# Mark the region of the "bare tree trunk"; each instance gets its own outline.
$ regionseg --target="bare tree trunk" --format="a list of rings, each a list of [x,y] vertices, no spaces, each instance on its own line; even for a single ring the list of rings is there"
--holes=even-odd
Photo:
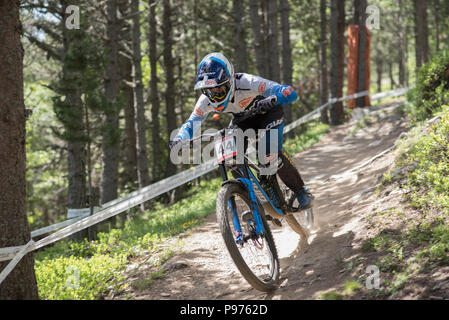
[[[393,90],[396,84],[394,80],[393,71],[393,62],[389,62],[388,64],[388,68],[390,81],[390,89]]]
[[[163,54],[165,71],[166,81],[165,99],[166,107],[167,136],[169,139],[171,134],[176,128],[175,103],[175,92],[176,90],[174,86],[174,60],[172,54],[172,33],[171,10],[170,0],[163,0],[163,39],[164,45]],[[165,177],[170,176],[176,173],[176,166],[168,159],[165,170]]]
[[[125,124],[125,144],[124,148],[125,152],[124,175],[122,184],[125,185],[129,183],[133,184],[138,181],[137,172],[137,157],[135,120],[134,99],[133,88],[131,85],[133,82],[132,71],[133,65],[128,52],[122,52],[119,58],[121,73],[121,87],[125,100],[124,112]],[[122,22],[123,37],[122,41],[126,42],[127,48],[132,42],[131,31],[131,27],[128,21],[126,20]],[[130,14],[130,13],[128,0],[120,0],[119,6],[122,17]]]
[[[158,81],[157,70],[157,29],[155,11],[155,0],[149,0],[150,9],[149,16],[149,55],[151,75],[150,78],[150,88],[152,123],[152,142],[153,164],[152,176],[153,180],[158,180],[158,178],[162,176],[161,171],[162,171],[160,141],[160,131],[159,114],[160,106],[158,89],[157,85]]]
[[[357,92],[361,92],[367,90],[366,85],[367,68],[366,64],[367,42],[367,32],[365,23],[366,19],[366,14],[367,0],[354,0],[355,14],[355,19],[354,23],[359,26],[358,58],[357,75]],[[356,99],[356,105],[360,108],[365,107],[366,97],[361,97]]]
[[[326,0],[320,0],[320,21],[321,25],[320,36],[320,95],[320,105],[324,104],[328,101],[329,97],[328,76],[327,53],[327,29],[326,6]],[[326,108],[321,111],[321,121],[327,124],[329,123],[328,108]]]
[[[415,42],[416,62],[416,66],[418,70],[421,66],[428,61],[429,55],[428,32],[427,17],[427,1],[419,0],[414,0],[415,20]]]
[[[405,48],[404,52],[406,64],[406,66],[408,66],[408,63],[407,63],[409,55],[408,53],[409,43],[409,38],[410,37],[406,36],[404,38],[404,48]],[[407,88],[409,85],[410,72],[409,72],[408,68],[406,68],[405,71],[405,82]],[[411,27],[409,26],[405,26],[405,34],[411,34]]]
[[[279,54],[278,31],[278,6],[277,1],[269,0],[265,0],[266,2],[267,18],[266,22],[268,31],[267,38],[267,49],[268,71],[269,79],[280,83],[280,75]]]
[[[107,63],[105,73],[105,96],[108,103],[107,111],[105,110],[104,130],[103,137],[103,165],[101,187],[101,205],[117,198],[118,192],[118,172],[119,152],[118,148],[119,110],[117,102],[117,98],[119,93],[120,79],[118,60],[118,44],[119,24],[117,18],[117,4],[116,0],[107,0],[107,22],[106,33],[107,39],[106,43],[107,51]],[[115,216],[109,220],[115,224]]]
[[[248,72],[248,62],[246,41],[246,37],[245,20],[244,22],[245,14],[245,0],[233,0],[233,8],[234,30],[234,53],[235,59],[234,68],[236,72]]]
[[[434,13],[435,29],[436,51],[437,53],[440,49],[440,38],[439,40],[440,34],[440,28],[439,9],[440,11],[439,4],[439,0],[435,0],[433,1],[434,7]]]
[[[282,80],[284,84],[291,85],[293,84],[292,75],[293,71],[292,56],[292,51],[290,39],[290,29],[289,16],[290,10],[288,0],[281,0],[280,4],[281,16],[282,47]],[[283,106],[284,112],[284,117],[287,123],[292,122],[292,115],[291,104]]]
[[[65,129],[69,138],[67,141],[68,157],[68,178],[67,207],[75,209],[85,208],[87,204],[86,175],[86,145],[82,138],[85,136],[85,131],[83,115],[84,114],[83,105],[81,98],[81,90],[74,84],[78,80],[71,67],[70,67],[63,61],[62,79],[66,88],[65,103],[71,111],[71,118],[64,121],[70,122],[70,125],[64,124]],[[64,57],[68,54],[69,49],[77,43],[76,35],[71,31],[67,29],[65,21],[69,17],[65,14],[67,6],[74,3],[74,1],[61,1],[62,7],[62,12],[64,13],[62,27]],[[85,229],[69,237],[70,240],[78,241],[88,237],[88,230]]]
[[[19,16],[19,1],[0,1],[0,8],[0,62],[2,66],[2,73],[8,77],[0,77],[0,92],[2,96],[2,103],[0,103],[0,232],[0,248],[24,245],[30,241],[30,231],[27,219],[25,199],[26,195],[26,179],[25,174],[26,170],[25,131],[25,109],[23,91],[23,49],[20,38],[22,28]],[[0,300],[38,300],[38,294],[34,266],[33,253],[26,254],[0,286]],[[0,270],[4,269],[8,262],[0,262]]]
[[[376,62],[377,80],[377,91],[380,92],[381,92],[382,88],[382,81],[383,63],[383,57],[382,57],[380,52],[379,51],[376,58]]]
[[[405,40],[405,35],[406,37],[404,22],[404,13],[403,4],[402,0],[398,0],[398,4],[399,8],[397,20],[398,22],[398,29],[397,33],[398,37],[398,55],[399,77],[399,82],[400,86],[405,87],[406,79],[406,74],[405,74],[407,66],[405,51],[406,53]]]
[[[262,32],[263,28],[262,24],[262,20],[259,14],[259,0],[249,0],[250,6],[250,16],[252,23],[252,29],[254,41],[255,52],[257,69],[261,77],[268,77],[268,67],[266,61],[266,56],[265,43]]]
[[[330,21],[331,39],[331,54],[330,89],[332,98],[342,97],[343,93],[344,62],[344,47],[345,13],[344,0],[331,0],[331,17]],[[340,124],[344,118],[343,102],[338,102],[330,105],[330,121],[332,125]]]
[[[136,13],[133,17],[133,36],[132,34],[133,42],[133,65],[134,95],[135,117],[135,128],[137,135],[137,168],[139,187],[142,188],[150,184],[147,154],[147,148],[146,131],[143,92],[142,74],[141,65],[141,50],[140,15]],[[139,0],[132,0],[131,7],[131,11],[134,13],[139,11]]]

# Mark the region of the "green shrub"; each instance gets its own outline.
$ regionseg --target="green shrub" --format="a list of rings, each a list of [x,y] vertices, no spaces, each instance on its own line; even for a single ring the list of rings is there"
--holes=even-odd
[[[89,258],[83,258],[74,256],[66,257],[61,257],[54,259],[46,259],[42,261],[36,261],[35,267],[37,280],[39,288],[39,295],[41,299],[62,300],[77,300],[96,299],[110,287],[118,291],[120,287],[119,283],[124,279],[121,272],[126,266],[127,260],[125,255],[107,256],[109,255],[96,255]]]
[[[443,209],[449,213],[449,116],[449,106],[442,106],[441,121],[432,127],[427,135],[422,135],[414,145],[413,144],[405,156],[406,160],[402,162],[414,164],[414,170],[408,173],[407,177],[409,186],[412,191],[410,198],[416,207],[422,207],[431,206]]]
[[[449,51],[443,51],[438,55],[437,55],[430,61],[422,66],[419,71],[416,86],[408,93],[408,99],[411,103],[409,114],[412,121],[420,121],[425,119],[431,117],[434,112],[441,110],[441,106],[445,104],[449,104]]]

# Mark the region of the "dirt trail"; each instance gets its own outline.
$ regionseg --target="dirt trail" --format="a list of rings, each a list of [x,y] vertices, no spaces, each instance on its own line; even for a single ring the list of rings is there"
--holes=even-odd
[[[375,187],[379,183],[379,179],[392,163],[391,152],[356,170],[352,170],[394,144],[401,133],[408,130],[406,120],[394,114],[385,115],[375,124],[359,129],[355,134],[351,135],[357,123],[356,121],[332,128],[320,141],[311,148],[294,156],[293,160],[303,176],[306,183],[315,196],[314,210],[318,227],[310,244],[304,249],[298,248],[299,238],[284,221],[282,229],[271,224],[281,262],[281,286],[274,293],[266,294],[253,289],[243,278],[234,265],[226,249],[217,224],[215,214],[208,216],[207,221],[190,232],[182,236],[184,244],[162,267],[167,271],[164,277],[157,279],[149,286],[140,290],[131,289],[113,298],[116,299],[274,299],[316,299],[321,292],[339,288],[344,281],[351,278],[342,266],[342,262],[361,255],[360,246],[368,231],[362,218],[380,206],[379,199],[374,196]],[[149,270],[143,265],[129,273],[129,281],[148,278]]]

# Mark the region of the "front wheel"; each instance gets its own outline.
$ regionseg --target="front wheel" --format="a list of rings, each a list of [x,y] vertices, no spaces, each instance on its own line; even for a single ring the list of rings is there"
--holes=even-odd
[[[240,184],[234,183],[228,183],[223,186],[218,195],[217,200],[217,217],[225,244],[237,268],[250,285],[259,291],[268,292],[276,288],[279,277],[279,264],[277,252],[272,234],[267,223],[264,214],[263,209],[259,204],[259,212],[261,216],[264,230],[263,236],[259,236],[255,235],[254,227],[250,205],[249,194]],[[242,234],[236,234],[237,218],[240,222]],[[240,235],[242,240],[237,240]]]

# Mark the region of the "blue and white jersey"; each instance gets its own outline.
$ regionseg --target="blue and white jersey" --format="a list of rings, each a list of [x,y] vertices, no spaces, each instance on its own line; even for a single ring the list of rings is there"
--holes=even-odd
[[[177,135],[174,140],[180,139],[184,141],[192,138],[195,132],[200,126],[210,112],[224,112],[236,114],[244,111],[255,97],[261,95],[265,97],[276,95],[277,99],[275,105],[280,105],[292,103],[298,98],[296,91],[290,85],[281,85],[276,82],[268,80],[258,76],[244,73],[237,73],[235,76],[235,90],[234,95],[226,106],[215,108],[212,106],[209,100],[205,95],[201,95],[196,104],[194,109],[186,123],[182,125]]]

